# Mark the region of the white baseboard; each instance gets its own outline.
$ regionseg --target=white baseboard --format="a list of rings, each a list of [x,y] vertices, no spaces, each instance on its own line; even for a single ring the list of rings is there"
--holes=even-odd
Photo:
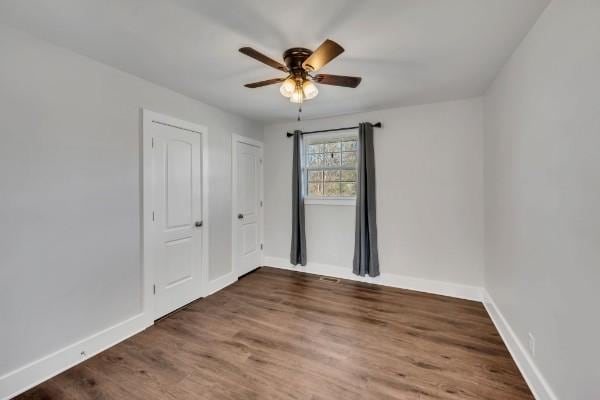
[[[0,399],[8,399],[31,388],[44,381],[74,366],[88,358],[97,354],[130,337],[152,325],[143,314],[139,314],[99,332],[15,370],[0,377]]]
[[[558,400],[558,398],[534,362],[526,348],[519,339],[512,328],[499,309],[487,291],[484,290],[483,295],[484,297],[483,302],[486,309],[502,338],[512,357],[532,392],[536,400]]]
[[[111,327],[105,329],[88,337],[6,374],[0,377],[0,399],[9,399],[49,379],[91,357],[146,329],[153,324],[153,320],[141,313]],[[236,273],[232,272],[209,282],[206,286],[205,296],[208,296],[224,288],[237,281]]]
[[[477,301],[482,301],[482,288],[478,287],[453,283],[423,279],[387,273],[383,273],[379,276],[374,278],[370,277],[361,277],[353,274],[351,268],[342,267],[315,263],[309,263],[305,266],[294,266],[287,260],[275,257],[265,257],[264,264],[271,267],[298,271],[321,275],[330,276],[338,278],[364,282],[405,289]]]
[[[236,282],[238,279],[234,271],[208,282],[205,292],[204,298]]]

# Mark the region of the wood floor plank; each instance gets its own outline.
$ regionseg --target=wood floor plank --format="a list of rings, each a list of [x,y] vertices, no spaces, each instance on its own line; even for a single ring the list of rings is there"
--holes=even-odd
[[[16,399],[92,399],[245,400],[260,399],[329,400],[333,399],[472,400],[532,400],[533,397],[481,303],[351,281],[330,282],[313,275],[264,267],[210,297],[196,301],[139,334],[22,394]]]

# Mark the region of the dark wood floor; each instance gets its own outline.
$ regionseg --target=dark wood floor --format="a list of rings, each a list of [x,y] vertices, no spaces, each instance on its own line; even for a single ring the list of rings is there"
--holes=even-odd
[[[336,283],[320,280],[317,276],[262,267],[233,285],[207,298],[195,302],[152,327],[21,395],[19,399],[291,399],[404,399],[408,400],[445,399],[533,399],[526,385],[481,303],[348,281]]]

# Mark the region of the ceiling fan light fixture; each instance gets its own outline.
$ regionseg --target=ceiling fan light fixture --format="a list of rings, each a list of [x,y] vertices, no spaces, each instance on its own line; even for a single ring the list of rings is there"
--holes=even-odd
[[[294,91],[290,98],[290,102],[293,103],[300,104],[303,102],[304,98],[303,89],[302,91],[302,86],[298,85]]]
[[[241,53],[277,70],[286,73],[286,77],[274,78],[246,84],[243,86],[253,89],[275,84],[280,84],[280,94],[289,99],[291,103],[301,104],[306,100],[315,98],[320,93],[316,83],[327,85],[355,88],[362,82],[360,77],[340,75],[320,74],[313,76],[309,73],[318,71],[342,53],[344,49],[334,41],[327,39],[314,51],[300,47],[289,48],[282,54],[285,65],[249,47],[243,47],[239,49]]]
[[[290,77],[283,82],[280,88],[280,91],[281,95],[288,98],[292,96],[296,88],[296,81],[292,78]]]
[[[308,80],[304,80],[303,87],[304,97],[307,101],[308,100],[315,98],[318,94],[318,89],[316,85],[312,82]]]

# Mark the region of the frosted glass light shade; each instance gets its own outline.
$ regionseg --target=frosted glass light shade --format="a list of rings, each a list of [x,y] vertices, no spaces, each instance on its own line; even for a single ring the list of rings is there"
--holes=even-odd
[[[288,98],[292,96],[296,88],[296,83],[294,79],[291,78],[287,78],[282,84],[280,88],[280,92],[283,96]]]
[[[312,99],[318,95],[318,90],[316,86],[313,82],[306,80],[303,84],[304,99],[308,100]]]
[[[302,103],[304,98],[303,91],[301,87],[297,87],[295,91],[293,93],[290,98],[290,102],[295,103]]]

